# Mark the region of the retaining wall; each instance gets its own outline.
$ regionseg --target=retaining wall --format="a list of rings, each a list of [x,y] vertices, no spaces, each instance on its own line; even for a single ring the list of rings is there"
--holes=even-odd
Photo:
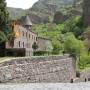
[[[49,83],[63,82],[67,83],[65,82],[70,82],[70,81],[73,77],[74,79],[76,75],[75,68],[75,63],[73,59],[73,58],[66,56],[50,56],[46,57],[35,57],[23,58],[19,58],[4,62],[0,63],[0,82],[3,83],[46,83],[50,82]]]

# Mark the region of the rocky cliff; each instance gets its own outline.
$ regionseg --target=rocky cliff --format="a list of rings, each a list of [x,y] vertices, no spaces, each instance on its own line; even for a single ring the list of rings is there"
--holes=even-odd
[[[51,21],[52,21],[54,15],[56,11],[62,11],[60,12],[64,14],[71,13],[70,11],[72,10],[72,6],[75,5],[79,4],[80,6],[80,1],[83,1],[81,0],[39,0],[39,1],[35,3],[32,7],[33,8],[31,8],[27,10],[18,9],[12,8],[8,8],[8,10],[10,14],[11,17],[13,18],[17,18],[22,16],[26,14],[25,13],[31,14],[30,15],[33,20],[32,19],[33,23],[47,23]],[[77,9],[78,10],[81,8],[77,6],[76,10]]]
[[[83,5],[83,22],[84,26],[90,26],[90,0],[84,0]]]

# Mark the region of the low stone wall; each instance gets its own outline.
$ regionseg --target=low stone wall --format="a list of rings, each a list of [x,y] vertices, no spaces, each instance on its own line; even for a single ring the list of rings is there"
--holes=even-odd
[[[90,69],[88,70],[84,70],[86,71],[81,72],[80,80],[81,82],[85,82],[85,80],[86,78],[86,81],[90,81]]]
[[[71,82],[69,81],[73,78],[75,78],[76,72],[75,74],[75,69],[74,64],[75,64],[73,59],[67,56],[49,56],[47,57],[35,57],[23,58],[19,58],[4,62],[0,63],[0,82],[3,83],[40,83],[45,82],[43,83],[49,82],[53,83],[64,82]]]
[[[82,82],[86,82],[90,81],[90,69],[86,70],[84,70],[84,71],[80,73],[80,78],[75,78],[74,83]]]

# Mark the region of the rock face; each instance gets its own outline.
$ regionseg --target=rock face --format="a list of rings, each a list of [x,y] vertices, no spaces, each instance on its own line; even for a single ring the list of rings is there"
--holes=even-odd
[[[67,83],[65,82],[70,82],[70,81],[73,77],[74,79],[76,75],[75,68],[75,64],[73,59],[67,56],[50,56],[48,57],[38,57],[26,58],[22,58],[16,59],[9,61],[1,63],[0,64],[0,82],[3,83],[40,83],[45,82],[43,83],[49,82],[54,83],[63,82]]]
[[[33,13],[37,13],[41,16],[44,17],[45,16],[54,15],[56,11],[61,11],[62,8],[63,10],[65,6],[66,7],[70,5],[73,5],[74,1],[76,1],[76,3],[82,0],[39,0],[39,1],[35,3],[32,7],[32,8],[29,9],[30,14],[32,12]]]
[[[66,20],[68,17],[69,16],[64,15],[59,11],[57,11],[54,16],[54,18],[53,22],[57,24],[59,24]]]
[[[21,18],[20,17],[25,15],[25,10],[19,8],[15,8],[7,7],[7,9],[9,13],[10,18],[14,20],[15,19]]]
[[[90,26],[90,0],[84,0],[83,5],[83,22],[84,26],[87,26],[85,27]]]
[[[25,13],[31,14],[29,15],[31,16],[33,20],[31,21],[34,23],[48,23],[52,21],[53,17],[56,12],[57,11],[61,11],[61,14],[63,12],[67,12],[68,10],[64,8],[67,8],[67,7],[72,5],[74,2],[74,0],[39,0],[32,6],[33,7],[27,10],[18,9],[12,8],[8,8],[9,14],[10,12],[10,17],[13,19],[21,18],[20,17],[25,15]],[[75,0],[75,3],[82,1],[83,0]],[[69,8],[70,10],[71,8],[72,7]]]

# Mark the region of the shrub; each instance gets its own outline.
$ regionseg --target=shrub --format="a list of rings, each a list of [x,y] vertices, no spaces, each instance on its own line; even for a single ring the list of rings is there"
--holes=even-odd
[[[75,57],[78,56],[84,47],[83,43],[79,40],[78,41],[72,33],[67,33],[66,36],[66,38],[64,42],[64,48],[66,52],[70,54],[70,55]]]
[[[33,55],[36,56],[42,56],[50,54],[50,52],[46,51],[34,51]]]
[[[84,69],[86,67],[88,67],[86,66],[90,64],[90,55],[89,55],[86,53],[82,53],[80,57],[80,63],[79,61],[80,67],[80,69]]]
[[[32,46],[32,47],[35,52],[38,48],[38,46],[36,42],[34,42]]]

